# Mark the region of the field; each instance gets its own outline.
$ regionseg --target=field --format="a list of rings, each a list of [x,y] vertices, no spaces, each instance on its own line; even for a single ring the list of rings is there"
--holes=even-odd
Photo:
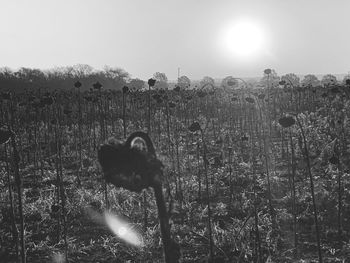
[[[311,87],[290,85],[284,82],[263,87],[236,86],[229,82],[226,88],[209,85],[200,88],[188,89],[178,87],[170,90],[154,89],[152,83],[147,90],[135,91],[125,87],[120,91],[105,89],[97,82],[88,90],[80,90],[79,82],[74,82],[66,89],[53,91],[44,89],[19,92],[2,92],[0,108],[1,137],[0,154],[0,223],[0,262],[16,262],[25,256],[21,251],[25,246],[27,262],[143,262],[163,262],[163,246],[158,219],[158,211],[153,189],[149,188],[137,193],[106,183],[97,155],[99,147],[112,137],[123,142],[134,131],[146,131],[152,139],[158,158],[164,166],[162,172],[162,185],[171,227],[172,238],[179,244],[183,262],[350,262],[350,173],[350,83]],[[129,245],[117,237],[103,221],[94,219],[94,215],[106,210],[124,217],[142,236],[143,243],[141,247]]]

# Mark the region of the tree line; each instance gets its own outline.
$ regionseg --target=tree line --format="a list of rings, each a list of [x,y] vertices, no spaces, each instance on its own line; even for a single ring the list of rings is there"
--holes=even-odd
[[[57,67],[48,70],[44,70],[33,68],[22,67],[15,71],[7,67],[0,68],[0,88],[18,92],[36,89],[55,90],[68,89],[72,87],[72,83],[78,80],[82,83],[82,90],[90,89],[94,83],[100,82],[105,89],[118,90],[122,90],[123,86],[128,86],[130,90],[140,90],[146,88],[147,84],[146,81],[136,78],[132,78],[130,74],[122,68],[106,66],[101,70],[97,70],[86,64],[78,64],[73,66]],[[324,75],[321,80],[316,77],[316,75],[310,74],[305,75],[302,79],[294,73],[290,73],[279,77],[273,68],[269,74],[265,73],[259,81],[253,80],[246,81],[251,85],[266,86],[267,81],[273,86],[278,86],[281,80],[296,87],[301,86],[307,87],[328,86],[340,83],[334,75],[330,74]],[[180,76],[177,80],[176,85],[184,89],[191,87],[201,87],[210,84],[214,86],[215,82],[214,78],[205,75],[201,80],[192,82],[187,76]],[[154,89],[169,89],[169,82],[165,73],[157,72],[152,75],[156,81]],[[228,81],[232,81],[233,77],[229,76],[221,80],[221,87],[225,87]],[[347,79],[350,79],[350,73],[344,77],[342,82],[345,83]]]

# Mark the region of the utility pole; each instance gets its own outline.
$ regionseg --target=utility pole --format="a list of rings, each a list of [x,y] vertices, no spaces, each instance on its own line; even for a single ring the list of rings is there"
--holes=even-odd
[[[178,81],[179,83],[180,73],[180,67],[178,67]]]

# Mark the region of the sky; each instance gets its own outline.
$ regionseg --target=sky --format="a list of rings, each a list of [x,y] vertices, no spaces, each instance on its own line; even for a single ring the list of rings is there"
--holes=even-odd
[[[350,72],[350,0],[344,0],[114,0],[0,0],[0,67],[7,66],[13,69],[24,67],[46,69],[58,66],[71,66],[77,64],[88,64],[97,69],[102,69],[104,65],[122,68],[128,72],[135,78],[147,79],[157,72],[164,72],[169,79],[176,79],[180,67],[180,75],[185,75],[192,79],[200,79],[205,76],[220,78],[231,75],[237,77],[262,77],[264,68],[273,68],[280,76],[287,73],[306,74],[341,74]],[[240,21],[248,21],[258,28],[263,40],[259,45],[258,50],[248,56],[241,56],[230,49],[227,41],[229,32]]]

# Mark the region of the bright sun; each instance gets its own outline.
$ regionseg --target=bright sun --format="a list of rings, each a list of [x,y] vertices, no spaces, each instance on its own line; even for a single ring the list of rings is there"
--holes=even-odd
[[[263,32],[259,25],[251,21],[243,20],[237,22],[230,26],[226,33],[225,38],[225,43],[229,51],[238,56],[243,57],[250,57],[257,54],[262,48],[263,44]]]

